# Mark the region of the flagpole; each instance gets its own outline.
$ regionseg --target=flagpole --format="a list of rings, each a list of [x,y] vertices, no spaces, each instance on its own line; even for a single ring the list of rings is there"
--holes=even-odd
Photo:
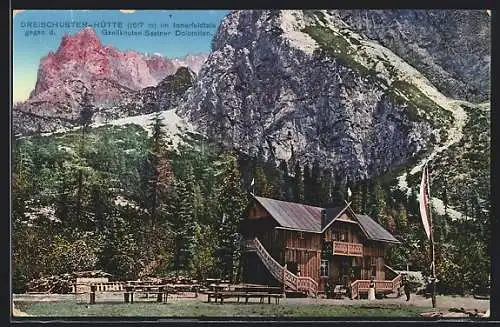
[[[433,226],[432,215],[431,204],[432,200],[430,192],[430,181],[428,164],[427,162],[426,167],[427,190],[428,195],[429,199],[429,209],[430,231],[431,252],[432,260],[431,278],[432,286],[432,307],[435,308],[436,306],[436,285],[435,262],[435,258],[434,235],[434,231]]]

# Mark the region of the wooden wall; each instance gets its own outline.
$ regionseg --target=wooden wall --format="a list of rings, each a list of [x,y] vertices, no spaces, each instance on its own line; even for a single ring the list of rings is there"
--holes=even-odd
[[[284,262],[297,262],[300,268],[301,276],[307,276],[311,277],[317,281],[319,281],[321,257],[322,239],[321,234],[294,231],[288,230],[283,230],[285,239],[285,255]]]
[[[372,242],[366,242],[363,247],[363,264],[362,277],[365,279],[370,279],[373,275],[373,267],[375,267],[375,279],[380,280],[385,280],[385,258],[387,251],[387,246],[380,243]]]
[[[244,238],[250,239],[256,236],[266,249],[275,259],[279,261],[283,247],[283,237],[274,229],[278,224],[267,212],[262,206],[255,202],[254,203],[249,210],[247,218],[242,224],[241,232]]]
[[[250,209],[248,213],[248,219],[252,219],[267,218],[273,219],[268,213],[261,205],[254,201],[254,202]]]

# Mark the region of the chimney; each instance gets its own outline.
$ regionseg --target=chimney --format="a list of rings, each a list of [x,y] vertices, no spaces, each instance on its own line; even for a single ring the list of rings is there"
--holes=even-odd
[[[326,225],[326,209],[322,209],[321,212],[321,229],[323,229]]]

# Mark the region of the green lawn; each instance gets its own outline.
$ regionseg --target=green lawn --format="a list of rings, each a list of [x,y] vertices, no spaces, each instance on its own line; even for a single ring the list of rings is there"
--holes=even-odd
[[[179,301],[170,303],[137,302],[132,304],[118,303],[98,303],[94,305],[89,305],[84,303],[66,302],[40,302],[34,303],[16,302],[16,307],[32,316],[71,317],[114,317],[118,316],[141,317],[229,317],[233,316],[246,317],[419,317],[422,312],[430,311],[430,308],[407,305],[348,305],[300,304],[295,303],[265,304],[251,303],[247,304],[227,303],[223,304],[207,303],[195,301]]]

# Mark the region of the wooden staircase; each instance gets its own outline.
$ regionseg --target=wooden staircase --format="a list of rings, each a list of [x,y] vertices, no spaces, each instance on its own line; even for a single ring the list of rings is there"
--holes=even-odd
[[[247,249],[255,251],[264,265],[272,275],[276,279],[287,288],[293,291],[305,292],[310,296],[317,296],[318,288],[318,283],[310,277],[298,276],[292,273],[284,267],[279,264],[268,252],[257,238],[250,240],[246,240],[244,244]]]

